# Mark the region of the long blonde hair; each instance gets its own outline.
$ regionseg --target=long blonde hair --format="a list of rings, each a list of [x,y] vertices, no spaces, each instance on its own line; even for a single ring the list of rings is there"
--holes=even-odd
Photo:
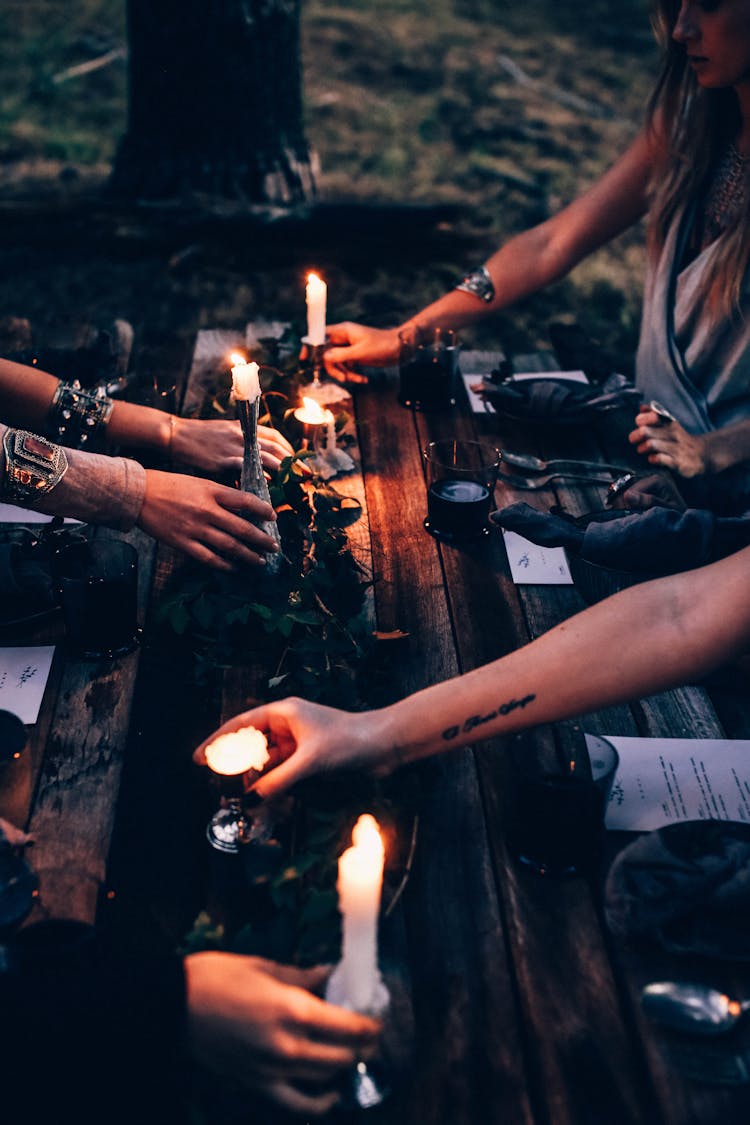
[[[684,49],[671,38],[680,10],[679,0],[656,0],[652,20],[663,54],[661,73],[649,103],[648,120],[655,152],[647,235],[649,252],[655,256],[661,249],[671,223],[686,202],[705,198],[716,163],[739,129],[741,121],[738,99],[733,89],[702,89],[697,83]],[[721,236],[722,252],[714,255],[706,280],[704,296],[712,312],[731,315],[739,309],[742,284],[750,255],[750,194],[748,190],[741,215]]]

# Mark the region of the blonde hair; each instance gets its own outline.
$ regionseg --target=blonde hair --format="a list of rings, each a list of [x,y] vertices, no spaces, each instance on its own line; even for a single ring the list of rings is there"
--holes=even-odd
[[[687,201],[704,199],[717,161],[738,131],[741,123],[739,104],[734,89],[702,89],[696,81],[684,49],[671,38],[680,8],[679,0],[656,0],[652,22],[663,53],[661,73],[649,103],[648,122],[655,153],[650,199],[647,240],[649,251],[654,257],[662,249],[669,227]],[[748,190],[739,219],[721,234],[721,254],[715,254],[706,278],[704,297],[711,311],[732,315],[739,310],[743,278],[750,258],[750,194]]]

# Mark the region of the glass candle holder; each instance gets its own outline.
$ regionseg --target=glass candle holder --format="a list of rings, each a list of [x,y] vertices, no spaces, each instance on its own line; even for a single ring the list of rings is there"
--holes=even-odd
[[[249,840],[251,833],[251,823],[242,804],[246,791],[268,762],[267,740],[263,734],[255,728],[247,727],[235,732],[220,736],[205,749],[206,765],[211,771],[220,796],[221,805],[208,822],[206,833],[210,844],[217,850],[233,854],[238,852],[241,845]]]

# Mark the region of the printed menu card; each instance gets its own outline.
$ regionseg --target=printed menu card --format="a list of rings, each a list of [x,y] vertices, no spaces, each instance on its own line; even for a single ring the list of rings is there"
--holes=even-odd
[[[606,828],[627,831],[646,831],[687,820],[712,819],[750,823],[750,740],[688,739],[670,739],[604,736],[617,749],[620,759],[606,816]],[[591,751],[590,735],[585,735]]]

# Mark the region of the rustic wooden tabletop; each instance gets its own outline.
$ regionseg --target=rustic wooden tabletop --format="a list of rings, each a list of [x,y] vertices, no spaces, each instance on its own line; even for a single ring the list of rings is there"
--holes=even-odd
[[[414,1022],[411,1064],[389,1101],[367,1115],[372,1122],[460,1125],[602,1125],[699,1125],[750,1120],[750,1085],[745,1081],[750,1040],[741,1029],[724,1041],[682,1043],[656,1032],[640,1014],[638,996],[644,982],[666,976],[705,980],[743,996],[750,986],[750,972],[717,962],[688,960],[615,942],[602,917],[602,871],[590,879],[549,880],[519,867],[509,855],[505,832],[514,791],[513,740],[484,742],[410,768],[420,793],[417,850],[406,890],[386,925],[382,943],[409,993]],[[129,537],[139,547],[143,643],[136,653],[109,663],[77,661],[66,653],[59,622],[53,621],[22,641],[60,641],[38,724],[30,729],[29,751],[0,772],[0,814],[36,834],[31,859],[42,887],[31,917],[65,916],[97,921],[134,947],[172,950],[206,901],[213,865],[203,832],[212,797],[189,755],[199,739],[257,695],[259,682],[247,668],[226,671],[221,694],[189,690],[179,648],[161,648],[151,627],[180,560],[136,532]],[[365,512],[356,529],[357,550],[372,568],[376,627],[409,635],[389,650],[389,675],[375,702],[384,702],[485,663],[517,647],[584,607],[574,586],[514,586],[499,530],[470,547],[439,545],[423,528],[426,500],[421,450],[430,439],[486,436],[519,452],[622,460],[625,419],[612,416],[596,427],[544,431],[472,414],[462,396],[455,411],[420,415],[398,405],[394,376],[354,394],[361,470],[347,477],[345,491],[358,496]],[[750,706],[730,670],[710,687],[687,687],[533,732],[529,743],[540,753],[581,754],[582,733],[750,738]],[[604,488],[563,484],[534,494],[530,502],[543,510],[557,501],[574,515],[603,505]],[[530,497],[501,482],[495,495],[498,506]],[[169,358],[183,387],[191,366],[179,349]]]

